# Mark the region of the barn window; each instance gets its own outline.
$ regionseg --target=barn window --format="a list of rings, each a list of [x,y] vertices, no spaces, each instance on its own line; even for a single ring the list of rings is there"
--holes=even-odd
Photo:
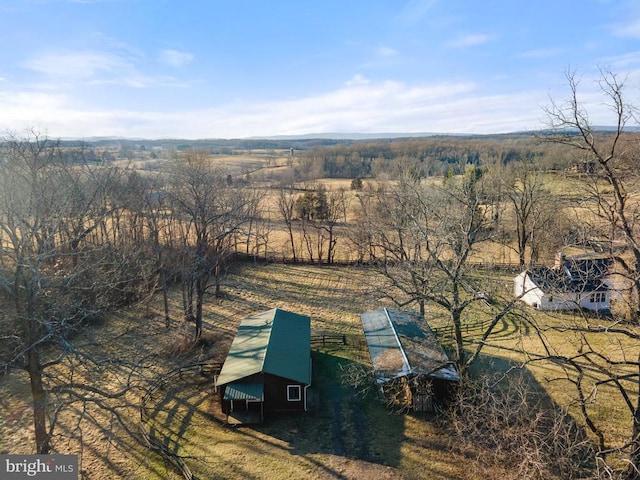
[[[301,401],[301,389],[300,385],[288,385],[287,388],[287,400],[290,401]]]
[[[595,292],[591,294],[590,299],[590,303],[601,303],[606,301],[606,296],[605,292]]]

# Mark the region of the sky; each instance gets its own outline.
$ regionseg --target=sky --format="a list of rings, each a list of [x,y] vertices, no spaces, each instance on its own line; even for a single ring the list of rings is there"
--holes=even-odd
[[[56,138],[85,138],[104,136],[136,138],[235,138],[336,133],[502,133],[545,128],[545,109],[553,101],[562,105],[569,93],[566,75],[570,72],[580,79],[579,92],[594,125],[612,124],[603,100],[598,94],[598,80],[601,70],[616,72],[625,82],[627,100],[638,98],[640,83],[640,2],[633,0],[328,0],[310,2],[299,0],[0,0],[0,131],[18,133],[32,129]]]

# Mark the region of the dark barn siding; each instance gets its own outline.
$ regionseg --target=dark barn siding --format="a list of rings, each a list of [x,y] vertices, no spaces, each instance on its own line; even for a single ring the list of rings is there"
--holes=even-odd
[[[300,383],[275,376],[265,374],[265,411],[304,411],[304,389],[305,385]],[[299,385],[301,389],[301,400],[291,402],[287,401],[287,385]]]
[[[304,402],[305,388],[305,384],[300,383],[268,374],[261,373],[241,379],[242,381],[251,382],[264,382],[264,411],[304,411],[305,401]],[[290,401],[287,400],[287,385],[300,385],[301,401]],[[223,385],[220,389],[220,394],[222,410],[227,416],[231,411],[231,401],[223,399],[227,385]],[[241,411],[247,409],[247,402],[239,401],[234,401],[234,411]],[[248,409],[260,411],[260,402],[248,402]]]

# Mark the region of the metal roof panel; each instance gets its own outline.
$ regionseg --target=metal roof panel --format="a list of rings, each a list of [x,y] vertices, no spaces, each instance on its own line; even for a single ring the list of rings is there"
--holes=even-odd
[[[262,372],[267,373],[310,385],[310,318],[280,309],[272,309],[246,318],[241,321],[236,334],[217,380],[217,385],[223,385]]]
[[[224,400],[233,400],[264,401],[264,384],[260,382],[234,382],[227,384],[225,389]]]
[[[415,313],[384,308],[361,314],[361,319],[374,371],[380,382],[411,374],[422,374],[453,381],[460,380],[457,372],[426,322]]]

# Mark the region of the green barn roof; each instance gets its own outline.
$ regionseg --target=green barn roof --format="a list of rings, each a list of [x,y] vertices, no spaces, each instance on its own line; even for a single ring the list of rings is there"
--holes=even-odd
[[[242,379],[258,373],[266,373],[302,383],[311,384],[310,353],[310,318],[280,309],[272,309],[246,318],[242,320],[216,383],[222,385]]]

